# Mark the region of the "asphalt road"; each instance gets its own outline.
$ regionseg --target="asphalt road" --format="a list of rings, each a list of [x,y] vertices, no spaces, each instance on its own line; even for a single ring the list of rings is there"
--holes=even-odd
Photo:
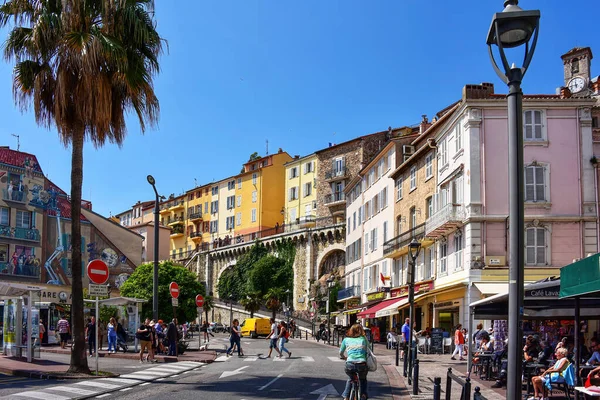
[[[242,338],[242,346],[245,356],[240,358],[236,355],[228,358],[223,350],[228,343],[226,335],[218,335],[210,342],[210,347],[219,353],[217,360],[211,364],[199,366],[182,363],[164,364],[140,364],[136,361],[122,360],[101,360],[100,369],[117,370],[126,377],[141,379],[132,384],[113,392],[101,395],[100,398],[143,399],[153,398],[182,400],[189,399],[239,399],[339,399],[344,388],[346,377],[343,370],[344,364],[338,357],[338,348],[299,339],[291,340],[286,346],[292,353],[292,357],[276,358],[274,351],[271,358],[266,358],[268,351],[268,340]],[[27,399],[27,392],[32,391],[49,399],[54,395],[60,395],[64,398],[75,398],[95,388],[91,385],[95,382],[109,386],[121,384],[117,381],[61,381],[17,380],[12,382],[8,379],[3,384],[0,379],[0,397]],[[380,366],[377,371],[368,373],[370,399],[391,399],[391,392],[386,374]],[[62,389],[52,389],[60,384]]]

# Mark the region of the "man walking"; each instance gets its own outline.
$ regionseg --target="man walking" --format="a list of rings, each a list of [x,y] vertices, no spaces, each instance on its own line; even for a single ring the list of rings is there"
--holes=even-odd
[[[278,338],[278,328],[274,318],[270,318],[271,330],[269,334],[266,339],[266,340],[270,340],[269,347],[269,353],[267,357],[268,358],[270,358],[273,348],[280,356],[282,355],[278,348],[277,342]]]
[[[169,324],[168,326],[166,335],[168,340],[169,346],[168,356],[176,356],[176,346],[178,334],[177,329],[177,320],[178,319],[174,318],[173,319]]]
[[[403,325],[401,329],[402,341],[403,341],[402,350],[400,356],[403,360],[405,352],[408,348],[409,344],[410,326],[410,320],[411,319],[407,318],[405,320],[405,324]]]
[[[92,357],[94,352],[95,346],[95,335],[96,323],[95,317],[91,317],[86,327],[86,331],[85,333],[88,339],[89,355],[91,357]]]
[[[150,321],[147,317],[143,324],[138,328],[137,333],[137,337],[140,341],[140,363],[143,363],[143,357],[145,349],[149,350],[148,351],[148,357],[152,356],[151,339],[151,328],[149,325]]]
[[[62,349],[65,349],[70,331],[70,326],[69,321],[65,319],[64,315],[61,315],[61,317],[57,324],[57,328],[60,336],[60,345]]]

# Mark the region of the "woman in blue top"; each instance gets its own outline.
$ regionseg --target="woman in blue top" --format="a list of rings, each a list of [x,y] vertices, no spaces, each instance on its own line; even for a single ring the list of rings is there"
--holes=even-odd
[[[555,364],[539,376],[532,377],[532,382],[534,389],[534,395],[528,398],[528,400],[535,400],[540,399],[547,400],[546,391],[547,382],[565,382],[565,372],[570,363],[566,357],[569,351],[565,348],[558,348],[556,351],[557,360]]]
[[[111,347],[112,349],[112,353],[116,353],[116,345],[117,335],[116,328],[117,326],[116,321],[114,317],[111,317],[108,326],[107,324],[108,334],[108,352],[111,353]]]
[[[343,340],[340,349],[340,358],[346,359],[345,371],[349,378],[347,381],[345,389],[342,395],[345,400],[348,400],[352,379],[357,371],[359,378],[361,395],[361,399],[367,399],[367,380],[368,368],[366,363],[367,355],[367,348],[368,344],[363,327],[359,324],[354,324],[348,331],[346,336]],[[343,353],[347,354],[346,358]]]

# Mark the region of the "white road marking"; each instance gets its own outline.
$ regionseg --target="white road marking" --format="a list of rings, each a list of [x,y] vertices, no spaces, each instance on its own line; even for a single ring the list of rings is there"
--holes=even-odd
[[[135,384],[140,383],[140,381],[135,379],[131,379],[115,378],[105,378],[100,381],[111,381],[118,382],[126,384]]]
[[[130,376],[149,375],[151,376],[154,375],[158,377],[167,376],[173,373],[174,372],[179,372],[177,371],[168,371],[170,372],[164,371],[157,371],[147,370],[145,371],[140,371],[127,375]]]
[[[215,359],[216,362],[223,362],[228,360],[230,358],[226,356],[221,356]]]
[[[102,398],[107,397],[111,395],[111,393],[105,393],[107,394],[103,394],[95,397],[96,398]]]
[[[119,390],[122,392],[127,391],[133,389],[130,387],[126,388]]]
[[[285,361],[285,357],[281,357],[275,356],[273,360],[274,361]]]
[[[144,383],[143,383],[139,386],[143,386],[151,384],[149,383],[151,382],[146,382]]]
[[[174,374],[176,375],[172,375],[171,377],[177,377],[180,375],[178,374]]]
[[[21,396],[38,399],[47,400],[68,400],[71,398],[69,397],[68,397],[57,395],[52,394],[44,392],[33,391],[30,391],[26,392],[16,393],[11,396]]]
[[[333,362],[344,362],[344,360],[339,358],[340,357],[329,357],[327,358]]]
[[[151,380],[158,378],[158,376],[152,375],[143,375],[132,374],[128,375],[124,375],[123,377],[125,378],[129,378],[136,379],[140,381]]]
[[[258,360],[258,357],[251,356],[244,358],[244,362],[252,362]]]
[[[302,361],[307,362],[313,362],[315,361],[313,357],[309,356],[301,356]]]
[[[93,395],[94,394],[98,392],[79,388],[72,386],[54,386],[52,387],[47,388],[47,390],[52,390],[74,394],[85,396]]]
[[[106,389],[114,389],[120,387],[120,385],[116,385],[105,383],[98,382],[97,380],[93,380],[89,381],[84,381],[75,383],[75,385],[89,386],[101,388]]]
[[[278,376],[273,379],[265,385],[259,388],[258,390],[261,391],[263,390],[274,383],[276,381],[283,376],[283,374],[279,374]]]

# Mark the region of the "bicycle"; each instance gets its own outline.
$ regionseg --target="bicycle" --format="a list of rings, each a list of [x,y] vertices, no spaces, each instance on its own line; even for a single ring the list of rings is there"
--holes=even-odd
[[[349,400],[361,400],[361,396],[362,394],[360,388],[360,380],[358,371],[354,371],[352,374],[351,381],[351,386],[349,394],[347,398]],[[348,359],[344,356],[339,357],[343,360],[344,360]]]

